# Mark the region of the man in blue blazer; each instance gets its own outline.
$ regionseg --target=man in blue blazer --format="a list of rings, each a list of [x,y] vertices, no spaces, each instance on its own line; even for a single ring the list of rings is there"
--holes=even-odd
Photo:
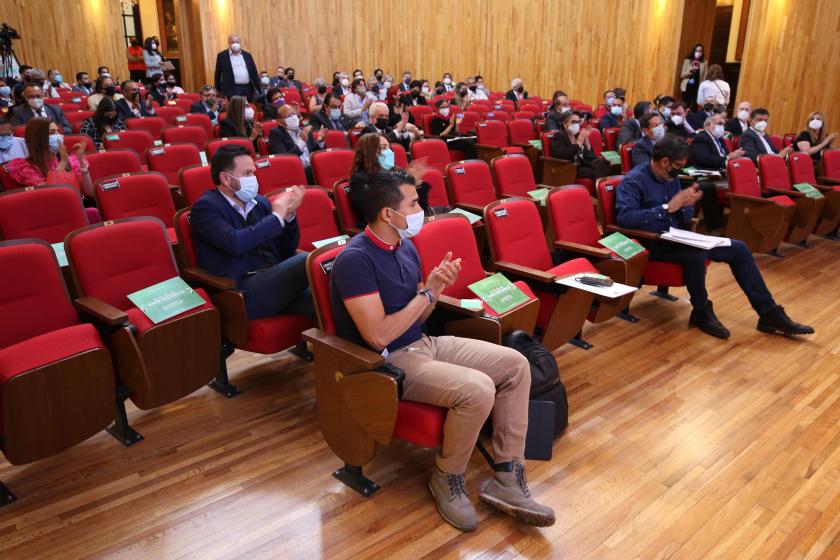
[[[25,86],[22,91],[22,96],[25,102],[14,108],[11,113],[11,122],[14,126],[26,124],[30,120],[36,117],[47,118],[54,122],[62,129],[64,134],[72,134],[72,128],[61,108],[55,105],[48,105],[44,103],[44,96],[42,88],[36,85],[29,84]]]
[[[254,163],[246,148],[230,144],[219,149],[211,159],[211,175],[218,188],[206,192],[192,207],[191,225],[198,264],[212,274],[229,278],[235,281],[238,288],[244,292],[248,317],[255,320],[288,312],[314,318],[314,309],[305,269],[306,253],[296,253],[300,235],[295,213],[303,200],[304,186],[291,187],[271,202],[259,194]]]

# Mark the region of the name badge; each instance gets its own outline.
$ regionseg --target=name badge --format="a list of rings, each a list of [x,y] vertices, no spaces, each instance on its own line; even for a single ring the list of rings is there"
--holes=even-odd
[[[319,264],[319,265],[325,275],[329,275],[334,267],[334,262],[337,257],[332,258],[324,261]]]
[[[461,175],[465,174],[465,169],[462,167],[457,167],[456,169],[455,167],[455,172],[457,175]]]
[[[149,152],[151,155],[156,156],[165,154],[165,148],[153,148],[155,149],[150,149]]]
[[[255,164],[256,167],[261,169],[270,167],[270,161],[266,160],[260,160],[262,161],[257,161]]]
[[[493,211],[495,216],[500,219],[508,217],[508,213],[507,209],[503,208],[502,209],[498,209]]]
[[[119,188],[119,184],[117,180],[114,180],[110,181],[104,182],[100,184],[101,191],[105,191],[117,188]]]

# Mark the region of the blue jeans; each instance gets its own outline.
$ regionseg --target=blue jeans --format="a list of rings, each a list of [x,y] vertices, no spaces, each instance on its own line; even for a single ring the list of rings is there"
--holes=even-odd
[[[315,319],[314,307],[306,272],[306,263],[307,253],[299,253],[269,268],[244,277],[239,285],[244,290],[248,318],[253,320],[283,314],[299,314]]]
[[[651,260],[681,264],[687,289],[689,293],[692,306],[696,309],[702,308],[709,301],[705,283],[706,273],[705,262],[707,258],[715,262],[728,263],[736,280],[752,306],[760,316],[774,309],[776,304],[764,281],[752,255],[743,242],[733,239],[730,247],[716,247],[708,251],[680,244],[663,241],[649,244],[650,256]]]

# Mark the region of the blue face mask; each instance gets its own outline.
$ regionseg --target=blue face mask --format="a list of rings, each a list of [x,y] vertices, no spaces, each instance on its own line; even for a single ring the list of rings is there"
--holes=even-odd
[[[54,77],[54,82],[57,83],[61,83],[63,82],[63,78],[61,74],[56,74]]]
[[[11,96],[10,95],[11,91],[9,86],[3,86],[1,87],[0,88],[0,96],[7,97]]]
[[[381,167],[385,170],[391,170],[394,166],[394,152],[390,149],[386,149],[378,154],[378,161]]]
[[[341,113],[341,109],[337,108],[331,108],[330,111],[330,117],[332,120],[336,120],[340,119]]]
[[[7,135],[0,135],[0,150],[6,151],[11,147],[13,142],[13,138],[11,134]]]
[[[258,193],[258,181],[256,176],[237,177],[240,189],[235,191],[235,195],[246,204],[255,198]]]
[[[59,153],[59,148],[63,143],[63,136],[60,134],[51,134],[49,137],[49,147],[52,153]]]

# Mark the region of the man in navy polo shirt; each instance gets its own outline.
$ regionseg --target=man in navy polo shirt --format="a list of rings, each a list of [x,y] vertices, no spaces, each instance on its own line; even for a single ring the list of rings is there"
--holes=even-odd
[[[331,276],[330,295],[338,335],[382,353],[389,362],[405,371],[404,398],[448,408],[444,429],[444,438],[429,485],[443,519],[460,530],[471,531],[477,527],[477,514],[465,491],[464,474],[481,427],[492,412],[495,475],[481,485],[480,500],[530,525],[547,527],[556,521],[553,510],[531,499],[524,472],[524,454],[530,384],[530,366],[526,359],[514,350],[482,341],[447,336],[430,338],[422,333],[421,325],[429,317],[442,290],[454,283],[460,270],[460,259],[453,259],[450,252],[423,282],[418,252],[409,239],[420,231],[424,218],[412,176],[402,171],[394,170],[375,175],[366,186],[362,205],[368,225],[365,232],[354,237],[336,259]]]
[[[682,264],[684,278],[693,309],[688,323],[708,334],[725,339],[731,334],[717,319],[707,293],[705,283],[706,259],[728,263],[736,280],[759,316],[757,327],[759,331],[776,334],[793,335],[810,334],[815,331],[812,327],[794,322],[787,316],[782,307],[776,304],[763,279],[750,252],[743,242],[733,239],[730,246],[705,250],[667,241],[646,242],[651,260]],[[688,158],[689,146],[684,139],[674,135],[668,135],[653,147],[651,161],[634,168],[618,186],[616,200],[617,221],[620,226],[660,233],[672,227],[689,230],[694,212],[694,205],[703,196],[697,185],[681,190],[678,177]]]

